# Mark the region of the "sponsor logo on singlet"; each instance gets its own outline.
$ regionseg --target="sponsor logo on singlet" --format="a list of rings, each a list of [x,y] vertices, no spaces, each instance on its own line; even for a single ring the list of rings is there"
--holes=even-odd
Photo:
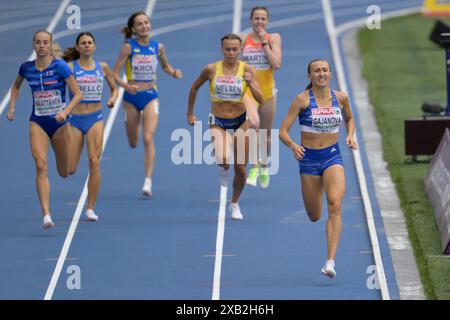
[[[266,54],[263,49],[262,47],[257,47],[249,46],[244,48],[242,57],[242,61],[249,64],[250,65],[256,70],[267,70],[271,69],[271,67],[267,58]]]
[[[326,133],[337,132],[338,128],[342,121],[341,111],[339,107],[323,107],[319,108],[311,108],[312,127],[317,131]]]
[[[64,109],[64,104],[62,103],[61,92],[58,90],[46,90],[42,91],[34,91],[33,96],[34,96],[35,112],[35,116],[45,116],[54,115],[60,112]]]
[[[230,101],[240,100],[242,95],[243,87],[243,81],[241,77],[231,76],[217,76],[215,81],[214,88],[214,94],[216,98],[221,100]]]
[[[101,99],[103,88],[103,84],[104,80],[103,77],[94,75],[83,75],[78,77],[77,75],[76,80],[83,96],[83,101],[100,101]],[[100,74],[97,69],[96,73]]]
[[[157,64],[157,59],[155,55],[151,55],[135,54],[132,58],[131,64],[132,68],[132,79],[135,80],[153,81],[155,79]]]

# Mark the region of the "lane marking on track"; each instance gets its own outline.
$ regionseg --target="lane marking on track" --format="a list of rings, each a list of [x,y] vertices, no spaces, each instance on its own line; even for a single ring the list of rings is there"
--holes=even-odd
[[[367,223],[373,251],[376,268],[377,278],[380,285],[381,294],[383,300],[390,300],[389,290],[385,273],[376,229],[373,214],[371,201],[369,195],[361,157],[360,150],[352,150],[353,154],[361,193],[365,210]],[[332,53],[340,90],[348,92],[347,84],[344,72],[343,64],[338,44],[338,38],[331,5],[329,0],[321,0],[325,19],[326,27],[330,42],[332,51]],[[355,133],[355,139],[357,143],[357,136]]]
[[[77,228],[84,205],[86,201],[88,192],[87,188],[89,176],[88,174],[78,203],[74,214],[58,260],[54,271],[45,295],[44,300],[51,300],[59,278],[71,244]],[[109,137],[123,98],[124,88],[120,86],[119,91],[119,96],[114,106],[111,111],[104,129],[104,139],[102,149],[104,152]],[[153,10],[156,2],[156,0],[149,0],[145,11],[148,16],[151,16]],[[125,75],[122,78],[123,81],[127,81]]]
[[[220,300],[220,295],[221,275],[223,252],[223,247],[225,228],[226,207],[227,199],[227,186],[220,186],[220,197],[218,217],[218,222],[216,240],[216,247],[213,282],[212,300]],[[234,0],[234,5],[232,31],[234,33],[239,34],[241,26],[242,10],[242,0]]]
[[[70,228],[61,252],[60,259],[57,264],[51,281],[44,299],[49,301],[52,297],[64,263],[63,257],[68,255],[67,254],[79,221],[84,204],[87,198],[87,187],[88,175],[75,212],[72,221]],[[179,23],[156,29],[151,32],[151,36],[153,36],[196,27],[217,22],[230,20],[230,14],[217,17],[198,19],[186,22]],[[222,204],[219,209],[219,220],[222,219],[218,226],[218,234],[217,238],[216,249],[222,253],[224,228],[225,222],[226,201],[227,188],[221,187],[221,200]],[[114,108],[111,111],[105,127],[103,150],[104,150],[117,113],[123,96],[123,88],[120,88],[119,97]],[[216,287],[213,288],[213,299],[220,297],[220,273],[222,257],[216,253],[215,272],[215,280]],[[149,4],[146,10],[151,10],[155,7]],[[59,37],[66,36],[61,34]],[[124,76],[122,79],[125,80]]]
[[[214,270],[213,285],[212,300],[220,300],[221,271],[222,265],[223,251],[223,247],[225,224],[226,206],[227,190],[227,186],[220,186],[220,202],[218,216],[218,221],[216,241],[216,248]]]

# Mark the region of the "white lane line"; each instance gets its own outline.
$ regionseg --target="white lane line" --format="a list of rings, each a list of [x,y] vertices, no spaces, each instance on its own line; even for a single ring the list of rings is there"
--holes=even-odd
[[[216,257],[216,255],[214,254],[205,254],[203,255],[201,256],[206,258],[209,257]],[[234,254],[222,254],[222,257],[233,257],[236,255]]]
[[[225,228],[226,205],[227,199],[227,186],[220,186],[220,197],[218,217],[218,222],[216,240],[216,247],[213,282],[212,300],[220,300],[220,295],[221,273],[223,253],[223,247]],[[234,33],[239,34],[241,25],[242,9],[242,0],[234,0],[234,5],[232,31]]]
[[[86,201],[88,192],[87,188],[89,176],[88,174],[79,200],[74,214],[61,251],[51,279],[45,295],[44,300],[51,300],[65,261],[67,260],[67,255],[69,251],[71,243],[75,234],[80,218],[83,209]],[[105,126],[104,134],[104,138],[102,150],[104,151],[113,125],[118,112],[120,108],[120,104],[123,97],[124,89],[120,86],[119,92],[119,96],[114,107],[111,111]],[[126,81],[126,77],[122,76],[122,81]]]
[[[233,15],[233,19],[232,32],[238,35],[241,29],[242,11],[242,8],[243,0],[235,0],[234,3]]]
[[[214,270],[213,285],[212,300],[220,300],[220,292],[221,272],[223,253],[224,232],[225,228],[226,203],[227,193],[227,186],[220,186],[220,202],[218,216],[218,223],[216,241],[216,246],[215,261]]]
[[[53,18],[46,29],[48,31],[51,33],[53,32],[56,26],[63,15],[65,11],[71,0],[63,0],[60,5]],[[3,99],[0,104],[0,117],[10,100],[11,96],[11,91],[12,85]],[[32,60],[34,60],[36,56],[34,49],[27,60],[27,61]]]
[[[153,15],[152,14],[154,10],[154,8],[156,4],[156,0],[149,0],[146,7],[145,11],[144,11],[149,17]]]
[[[54,271],[45,295],[44,300],[51,300],[63,267],[65,261],[70,248],[71,243],[75,234],[76,229],[79,222],[82,210],[86,201],[88,192],[87,188],[89,176],[88,174],[76,209],[74,214],[59,257]],[[102,149],[104,152],[109,137],[123,98],[124,88],[120,86],[119,95],[114,107],[111,111],[104,129],[104,139]],[[149,0],[145,13],[149,16],[152,14],[156,0]],[[126,82],[126,78],[124,74],[122,81]]]
[[[362,197],[364,205],[369,233],[373,250],[376,267],[377,278],[380,285],[382,300],[390,300],[390,296],[385,273],[379,245],[373,214],[372,207],[362,164],[361,155],[359,150],[353,150],[353,154]],[[340,90],[348,92],[346,80],[344,72],[343,64],[338,44],[337,33],[334,21],[331,4],[329,0],[321,0],[324,14],[327,32],[329,37],[335,66]],[[355,139],[357,142],[357,137],[355,133]]]
[[[54,17],[47,28],[47,30],[51,33],[53,32],[59,22],[59,21],[64,14],[66,10],[67,7],[71,1],[72,0],[63,0],[63,1],[59,7]]]

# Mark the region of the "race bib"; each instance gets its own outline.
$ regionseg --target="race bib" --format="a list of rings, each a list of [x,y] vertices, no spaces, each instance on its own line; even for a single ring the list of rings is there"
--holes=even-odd
[[[58,90],[46,90],[42,91],[35,91],[33,94],[34,98],[35,116],[44,116],[55,115],[60,112],[64,109],[64,104],[62,103],[61,92]]]
[[[271,69],[271,67],[264,51],[261,47],[253,47],[249,46],[251,47],[245,47],[243,52],[242,59],[245,62],[250,65],[256,70],[267,70]]]
[[[242,77],[228,76],[217,76],[215,81],[214,90],[214,94],[217,99],[228,101],[233,101],[240,100],[243,92],[243,81]]]
[[[334,133],[338,132],[339,126],[342,122],[342,118],[341,109],[338,107],[329,107],[325,108],[311,108],[312,122],[312,127],[316,130],[320,132],[327,133]]]
[[[76,78],[78,85],[83,96],[83,101],[101,101],[103,89],[104,78],[93,75],[85,75]]]
[[[154,81],[156,79],[156,75],[157,65],[158,61],[156,55],[148,55],[134,54],[131,62],[132,70],[132,80],[150,81]]]

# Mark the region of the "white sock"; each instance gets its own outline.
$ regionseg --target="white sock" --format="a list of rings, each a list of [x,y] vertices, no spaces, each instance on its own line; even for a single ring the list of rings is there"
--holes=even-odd
[[[149,186],[151,189],[152,185],[152,181],[151,178],[146,177],[144,183],[145,184]]]

